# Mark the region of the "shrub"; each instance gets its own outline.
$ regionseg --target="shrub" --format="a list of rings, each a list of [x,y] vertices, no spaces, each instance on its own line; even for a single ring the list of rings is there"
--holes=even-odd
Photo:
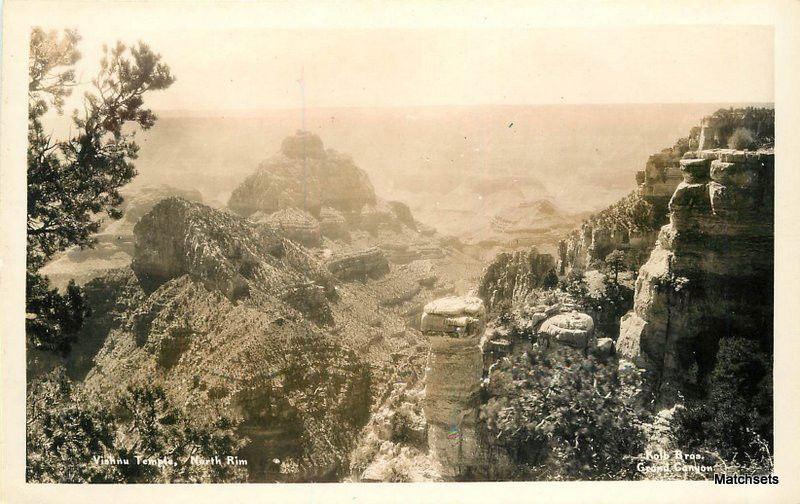
[[[718,452],[728,462],[739,464],[765,460],[765,453],[771,453],[773,449],[772,374],[770,358],[754,341],[739,337],[721,339],[714,367],[709,376],[706,394],[688,401],[686,407],[676,414],[676,437],[679,443],[687,447],[699,447]]]
[[[559,280],[555,270],[549,270],[545,276],[542,282],[542,287],[546,289],[550,289],[555,288],[558,284]]]
[[[755,142],[755,139],[751,131],[743,127],[739,127],[732,133],[728,140],[728,148],[739,150],[744,150],[752,148]]]
[[[563,361],[554,362],[540,349],[505,362],[492,372],[488,391],[490,397],[480,413],[489,444],[503,447],[522,470],[518,477],[552,479],[632,479],[637,477],[635,456],[643,451],[645,438],[642,421],[635,404],[641,381],[636,371],[622,377],[615,366],[603,364],[591,356],[564,357]]]
[[[118,398],[106,404],[93,401],[68,379],[61,368],[31,383],[27,398],[26,474],[27,481],[61,483],[106,482],[112,483],[219,482],[236,482],[246,480],[246,469],[239,466],[195,465],[188,464],[191,454],[206,458],[216,455],[235,455],[247,440],[237,436],[235,420],[222,415],[208,424],[189,417],[185,410],[176,407],[159,385],[131,386]],[[134,456],[145,458],[170,457],[177,465],[158,466],[134,463]],[[102,465],[92,459],[97,456],[131,461],[126,465]]]

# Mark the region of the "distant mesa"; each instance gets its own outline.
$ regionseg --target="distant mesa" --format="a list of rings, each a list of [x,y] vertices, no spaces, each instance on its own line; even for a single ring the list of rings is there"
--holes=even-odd
[[[230,210],[247,217],[258,211],[269,214],[287,207],[301,208],[318,218],[323,205],[345,212],[357,212],[366,204],[375,204],[376,198],[374,188],[366,173],[355,165],[352,159],[331,149],[325,149],[320,138],[312,133],[301,131],[283,140],[280,153],[260,165],[258,170],[233,191],[228,203]]]
[[[285,138],[282,142],[281,149],[281,153],[288,158],[296,159],[311,158],[320,159],[325,157],[325,152],[322,140],[316,135],[308,131],[298,130],[295,135]]]

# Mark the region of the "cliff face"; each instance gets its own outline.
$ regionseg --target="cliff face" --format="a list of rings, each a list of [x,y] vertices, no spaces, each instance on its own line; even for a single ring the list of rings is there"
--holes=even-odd
[[[556,280],[555,273],[555,261],[550,254],[540,254],[535,248],[511,253],[500,253],[485,270],[479,285],[478,294],[486,303],[490,310],[499,301],[506,300],[513,302],[521,299],[536,288],[543,287],[550,281],[554,287]]]
[[[134,252],[134,227],[141,217],[149,212],[157,203],[166,198],[176,196],[191,201],[201,202],[204,197],[196,190],[181,189],[164,185],[133,188],[127,187],[122,190],[124,200],[120,208],[124,212],[120,220],[106,220],[95,238],[97,242],[93,248],[80,249],[76,247],[69,250],[46,266],[42,271],[49,277],[54,286],[63,288],[70,279],[75,279],[79,285],[106,273],[111,269],[129,266]]]
[[[144,286],[153,289],[169,280],[185,274],[199,280],[212,289],[219,291],[232,301],[249,296],[267,296],[288,302],[313,321],[330,322],[332,316],[324,294],[333,290],[333,278],[312,258],[304,254],[280,236],[267,229],[259,229],[248,221],[229,213],[216,211],[203,205],[176,198],[168,198],[156,205],[151,212],[143,217],[135,227],[135,254],[132,267]],[[312,295],[305,299],[297,294],[298,290]]]
[[[666,211],[652,204],[635,191],[621,200],[583,222],[580,228],[567,235],[559,244],[559,259],[558,264],[559,274],[564,274],[573,269],[583,270],[591,268],[597,261],[601,261],[613,250],[622,250],[636,257],[649,252],[658,229],[666,220]]]
[[[760,341],[765,349],[771,348],[772,337],[774,156],[771,150],[756,151],[709,150],[687,153],[680,162],[683,179],[669,201],[670,223],[662,228],[649,260],[640,270],[636,285],[634,309],[623,318],[617,349],[622,356],[634,360],[648,371],[656,394],[664,402],[669,403],[685,386],[702,379],[713,363],[719,339],[724,337],[741,336]]]
[[[287,207],[303,208],[318,217],[322,207],[326,206],[349,212],[357,212],[366,204],[374,204],[376,200],[374,189],[366,173],[355,165],[351,159],[330,149],[325,150],[319,137],[307,132],[300,132],[284,140],[280,154],[261,164],[258,171],[249,177],[232,193],[228,205],[232,210],[246,217],[258,211],[268,214]]]

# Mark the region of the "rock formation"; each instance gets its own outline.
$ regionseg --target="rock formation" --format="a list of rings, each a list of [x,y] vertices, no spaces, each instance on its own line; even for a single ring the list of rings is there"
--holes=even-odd
[[[50,263],[41,271],[50,278],[54,286],[63,288],[72,278],[80,285],[113,269],[128,266],[134,253],[134,227],[141,217],[149,212],[160,200],[173,196],[177,196],[190,201],[202,202],[203,198],[199,191],[177,188],[166,185],[127,187],[122,189],[123,202],[120,206],[124,216],[118,220],[105,219],[95,237],[96,243],[93,248],[84,248],[74,247]]]
[[[433,230],[419,231],[407,206],[397,202],[384,203],[376,199],[365,174],[344,157],[324,148],[315,136],[300,134],[285,141],[280,154],[239,188],[231,199],[233,212],[170,196],[135,214],[142,219],[130,229],[130,261],[90,282],[85,293],[92,310],[67,364],[71,374],[91,392],[110,397],[134,382],[154,381],[190,413],[209,418],[222,409],[243,420],[238,433],[252,441],[242,454],[249,462],[250,481],[339,479],[359,432],[396,384],[404,383],[420,392],[429,343],[418,329],[424,304],[474,282],[480,270],[478,261],[448,249]],[[399,402],[410,420],[414,427],[409,431],[417,445],[413,463],[427,459],[426,424],[418,422],[423,406],[416,391]],[[363,217],[374,224],[374,234],[360,227]],[[398,253],[391,268],[384,250]],[[375,425],[384,425],[387,418],[377,415]],[[397,455],[384,449],[378,459]],[[438,472],[422,471],[435,479]],[[308,178],[296,176],[306,170]]]
[[[597,343],[594,339],[594,324],[592,319],[589,315],[575,311],[555,315],[545,320],[537,332],[539,336],[539,342],[544,344],[548,347],[554,343],[571,347],[577,349],[583,350],[594,347]]]
[[[359,212],[365,204],[374,204],[376,200],[373,187],[366,173],[355,165],[351,159],[330,149],[325,150],[318,136],[300,130],[295,136],[285,139],[278,155],[260,165],[259,170],[248,178],[232,193],[228,206],[235,212],[247,217],[260,210],[267,215],[287,207],[295,207],[309,211],[314,215],[319,215],[322,206],[326,206],[347,212]]]
[[[488,250],[497,249],[504,251],[513,251],[525,247],[536,246],[540,248],[549,248],[557,243],[563,236],[580,223],[584,215],[564,212],[548,199],[535,199],[521,201],[513,205],[501,200],[495,203],[501,207],[486,207],[488,221],[484,225],[479,222],[474,223],[475,228],[458,235],[465,243]]]
[[[638,276],[633,310],[623,317],[617,350],[620,355],[633,360],[648,371],[653,389],[662,402],[669,404],[686,385],[702,379],[713,363],[719,338],[737,335],[757,339],[768,349],[772,342],[774,156],[771,150],[751,151],[726,150],[689,151],[680,162],[683,180],[677,187],[669,203],[670,223],[662,228],[649,260],[641,269]]]
[[[337,278],[341,280],[360,280],[364,281],[369,278],[379,278],[389,272],[389,266],[385,256],[378,248],[374,247],[367,249],[348,253],[336,256],[330,260],[327,265],[329,271]]]
[[[388,201],[387,204],[392,210],[396,218],[402,223],[408,227],[416,230],[417,226],[416,222],[409,207],[405,203],[398,201]]]
[[[574,230],[559,242],[559,273],[564,274],[573,269],[584,270],[593,267],[598,261],[602,261],[611,251],[619,250],[648,253],[655,238],[657,230],[666,220],[666,211],[661,211],[638,193],[634,192],[602,211],[584,221],[579,229]]]
[[[523,298],[534,289],[545,286],[547,282],[555,282],[555,261],[550,254],[539,254],[536,248],[509,253],[502,253],[498,255],[485,271],[479,286],[478,293],[490,309],[499,301],[503,300],[514,301]]]
[[[320,231],[323,236],[330,239],[348,241],[350,240],[350,233],[347,222],[343,214],[339,211],[330,207],[322,207],[320,211],[319,220]]]
[[[306,299],[298,295],[298,288],[309,295],[317,291],[312,284],[318,285],[322,292],[332,289],[332,277],[322,276],[310,257],[301,263],[296,262],[302,254],[295,249],[285,258],[286,245],[280,236],[267,230],[259,230],[257,226],[237,216],[178,198],[167,198],[156,205],[134,228],[136,239],[132,268],[146,288],[154,289],[172,278],[188,275],[203,282],[208,288],[219,291],[232,301],[253,295],[267,295],[288,301],[314,320],[330,321],[330,313],[325,298],[314,294]]]
[[[286,237],[303,245],[311,247],[316,247],[321,244],[322,236],[320,228],[320,223],[312,216],[306,212],[293,207],[289,207],[275,212],[268,216],[259,211],[253,214],[249,218],[251,221],[262,225],[278,234]]]
[[[398,231],[402,225],[395,212],[394,207],[383,201],[378,200],[375,204],[367,204],[362,208],[358,217],[358,227],[369,232],[374,234],[383,229]]]
[[[485,309],[482,300],[472,297],[447,297],[431,302],[425,306],[421,324],[423,333],[429,336],[431,348],[425,377],[426,385],[424,411],[428,426],[428,444],[432,457],[442,466],[441,475],[448,479],[463,477],[481,469],[482,459],[476,432],[478,396],[483,370],[483,362],[479,342],[485,327]]]

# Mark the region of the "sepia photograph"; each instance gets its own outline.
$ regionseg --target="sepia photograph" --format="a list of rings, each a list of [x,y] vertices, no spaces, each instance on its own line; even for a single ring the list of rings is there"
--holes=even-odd
[[[28,114],[24,138],[9,148],[25,150],[26,167],[3,163],[28,189],[10,202],[26,216],[19,315],[25,366],[14,385],[24,391],[24,460],[18,460],[26,486],[45,484],[321,483],[695,482],[703,488],[778,487],[797,475],[776,470],[776,339],[776,309],[776,283],[799,280],[776,274],[776,151],[797,148],[796,138],[777,135],[776,28],[762,23],[498,26],[407,24],[385,27],[327,24],[240,27],[226,18],[208,23],[151,24],[146,15],[126,19],[113,3],[87,2],[71,16],[26,17],[20,87],[28,94],[3,94]],[[189,6],[145,1],[135,13],[175,12]]]

